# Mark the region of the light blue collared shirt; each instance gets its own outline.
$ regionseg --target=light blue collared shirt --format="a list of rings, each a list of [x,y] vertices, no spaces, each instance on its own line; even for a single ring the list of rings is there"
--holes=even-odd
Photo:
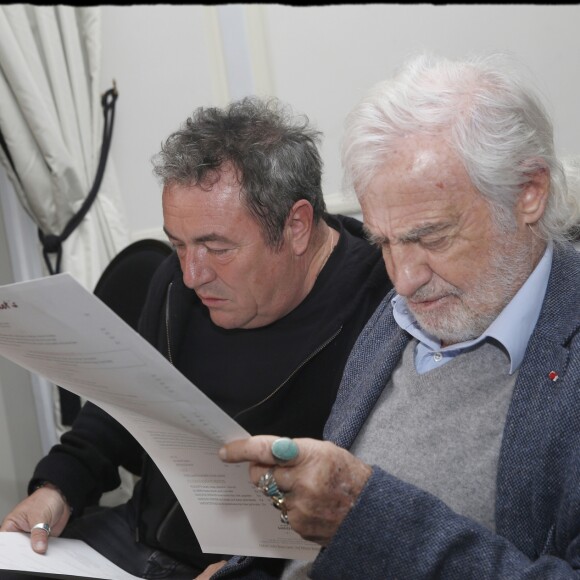
[[[417,372],[421,374],[444,364],[463,352],[474,347],[488,338],[492,338],[501,343],[508,353],[510,360],[510,375],[520,367],[530,337],[539,317],[550,274],[553,252],[553,244],[549,242],[544,255],[532,273],[512,299],[482,335],[475,339],[441,348],[441,342],[421,328],[408,308],[406,299],[397,294],[392,300],[394,318],[398,325],[419,341],[415,351],[415,364]]]

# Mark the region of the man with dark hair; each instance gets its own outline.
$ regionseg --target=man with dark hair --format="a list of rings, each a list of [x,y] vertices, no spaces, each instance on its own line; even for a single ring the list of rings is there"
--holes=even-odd
[[[200,108],[167,140],[154,160],[155,173],[162,179],[164,229],[175,250],[155,274],[140,322],[140,333],[168,357],[169,361],[250,433],[280,432],[289,436],[319,437],[336,395],[345,361],[362,327],[390,287],[379,251],[368,243],[357,219],[327,215],[321,188],[322,165],[317,146],[319,135],[304,118],[294,117],[280,102],[247,98],[224,109]],[[48,525],[54,535],[81,538],[125,570],[139,577],[190,579],[224,555],[203,554],[182,509],[159,470],[126,430],[93,404],[87,403],[70,431],[37,466],[29,489],[31,494],[4,519],[2,531],[31,531],[33,549],[42,553],[47,549],[47,531],[33,527],[40,522]],[[118,486],[120,464],[141,477],[129,502],[116,508],[96,510],[83,516],[83,509],[97,502],[101,494]],[[274,575],[281,569],[282,561],[264,560],[255,565]]]

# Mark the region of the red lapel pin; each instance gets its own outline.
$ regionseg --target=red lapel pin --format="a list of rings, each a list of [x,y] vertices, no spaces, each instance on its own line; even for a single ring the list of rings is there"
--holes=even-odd
[[[555,371],[550,371],[548,374],[548,376],[551,381],[556,382],[559,378],[559,376],[557,372]]]

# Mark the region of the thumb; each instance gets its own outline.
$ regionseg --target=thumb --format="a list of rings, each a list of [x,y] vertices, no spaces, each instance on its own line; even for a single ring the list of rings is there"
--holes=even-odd
[[[40,523],[32,526],[30,534],[31,534],[31,541],[32,549],[36,552],[40,554],[46,553],[48,546],[48,540],[50,533],[50,527],[48,523]]]

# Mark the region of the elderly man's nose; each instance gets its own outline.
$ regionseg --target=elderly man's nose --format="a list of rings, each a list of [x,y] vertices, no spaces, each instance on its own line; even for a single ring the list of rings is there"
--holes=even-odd
[[[397,292],[401,295],[406,297],[411,296],[421,287],[429,282],[432,276],[432,272],[423,250],[412,245],[399,244],[397,245],[392,245],[387,252],[383,252],[385,262],[387,266],[387,270]]]

